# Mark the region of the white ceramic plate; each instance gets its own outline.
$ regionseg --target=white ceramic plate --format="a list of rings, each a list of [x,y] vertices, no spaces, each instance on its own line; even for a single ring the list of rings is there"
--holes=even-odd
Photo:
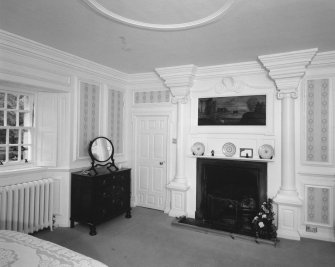
[[[232,157],[236,152],[236,148],[234,144],[229,142],[223,145],[222,150],[223,154],[228,157]]]
[[[204,144],[200,142],[197,142],[193,144],[191,148],[193,155],[200,156],[204,155],[205,149],[205,148]]]
[[[267,144],[265,144],[261,146],[258,151],[259,157],[262,159],[272,159],[274,155],[274,149],[271,145]]]

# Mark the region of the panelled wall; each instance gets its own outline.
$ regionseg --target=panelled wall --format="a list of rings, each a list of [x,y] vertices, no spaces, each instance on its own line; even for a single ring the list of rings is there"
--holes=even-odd
[[[303,205],[301,215],[301,221],[300,232],[302,236],[319,239],[335,241],[334,224],[335,201],[334,198],[335,176],[334,143],[334,125],[335,121],[334,117],[335,105],[334,99],[335,83],[335,68],[329,61],[328,64],[320,65],[312,63],[300,87],[300,92],[301,100],[297,108],[297,112],[300,117],[297,134],[297,140],[301,141],[296,145],[300,151],[297,169],[297,176],[299,184],[299,192],[300,196],[303,200]],[[324,54],[332,57],[333,53],[324,53]],[[318,62],[318,56],[314,61]]]
[[[124,141],[123,132],[124,132],[125,94],[123,90],[117,90],[110,86],[106,86],[107,89],[101,88],[99,84],[95,84],[92,82],[79,81],[79,106],[78,113],[79,111],[78,126],[78,158],[88,158],[88,145],[91,140],[98,136],[105,136],[112,140],[114,147],[115,156],[121,156],[124,152]],[[106,101],[103,101],[106,94]],[[100,118],[106,118],[104,120]]]
[[[16,35],[0,30],[0,88],[7,91],[28,92],[34,96],[35,102],[33,152],[32,164],[21,166],[1,167],[0,172],[0,186],[52,177],[55,182],[55,195],[54,203],[56,219],[56,225],[69,226],[70,204],[70,173],[74,171],[89,168],[90,160],[87,150],[89,141],[100,135],[106,136],[112,139],[115,146],[115,154],[116,162],[126,164],[126,144],[127,136],[124,136],[128,116],[126,110],[127,102],[127,75],[123,73],[31,41]]]

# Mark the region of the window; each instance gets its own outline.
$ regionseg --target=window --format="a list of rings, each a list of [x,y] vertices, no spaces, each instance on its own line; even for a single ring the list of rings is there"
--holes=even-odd
[[[17,93],[4,91],[0,90],[0,162],[4,165],[15,163],[23,163],[31,160],[32,146],[32,133],[33,111],[33,96],[23,93]]]

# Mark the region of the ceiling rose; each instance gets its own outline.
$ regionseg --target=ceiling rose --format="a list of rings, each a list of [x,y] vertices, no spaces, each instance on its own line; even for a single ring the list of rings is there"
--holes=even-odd
[[[223,16],[236,0],[134,0],[130,1],[110,0],[82,0],[85,2],[94,10],[106,17],[125,24],[136,27],[155,30],[179,30],[192,28],[204,25],[214,21]]]

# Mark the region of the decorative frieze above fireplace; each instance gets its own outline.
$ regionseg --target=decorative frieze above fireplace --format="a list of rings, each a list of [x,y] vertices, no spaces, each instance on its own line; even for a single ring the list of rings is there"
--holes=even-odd
[[[252,228],[252,220],[257,213],[262,202],[266,201],[267,197],[267,163],[263,162],[247,161],[239,161],[219,159],[197,158],[197,177],[196,208],[195,219],[211,228],[237,233],[254,236],[254,231]]]

